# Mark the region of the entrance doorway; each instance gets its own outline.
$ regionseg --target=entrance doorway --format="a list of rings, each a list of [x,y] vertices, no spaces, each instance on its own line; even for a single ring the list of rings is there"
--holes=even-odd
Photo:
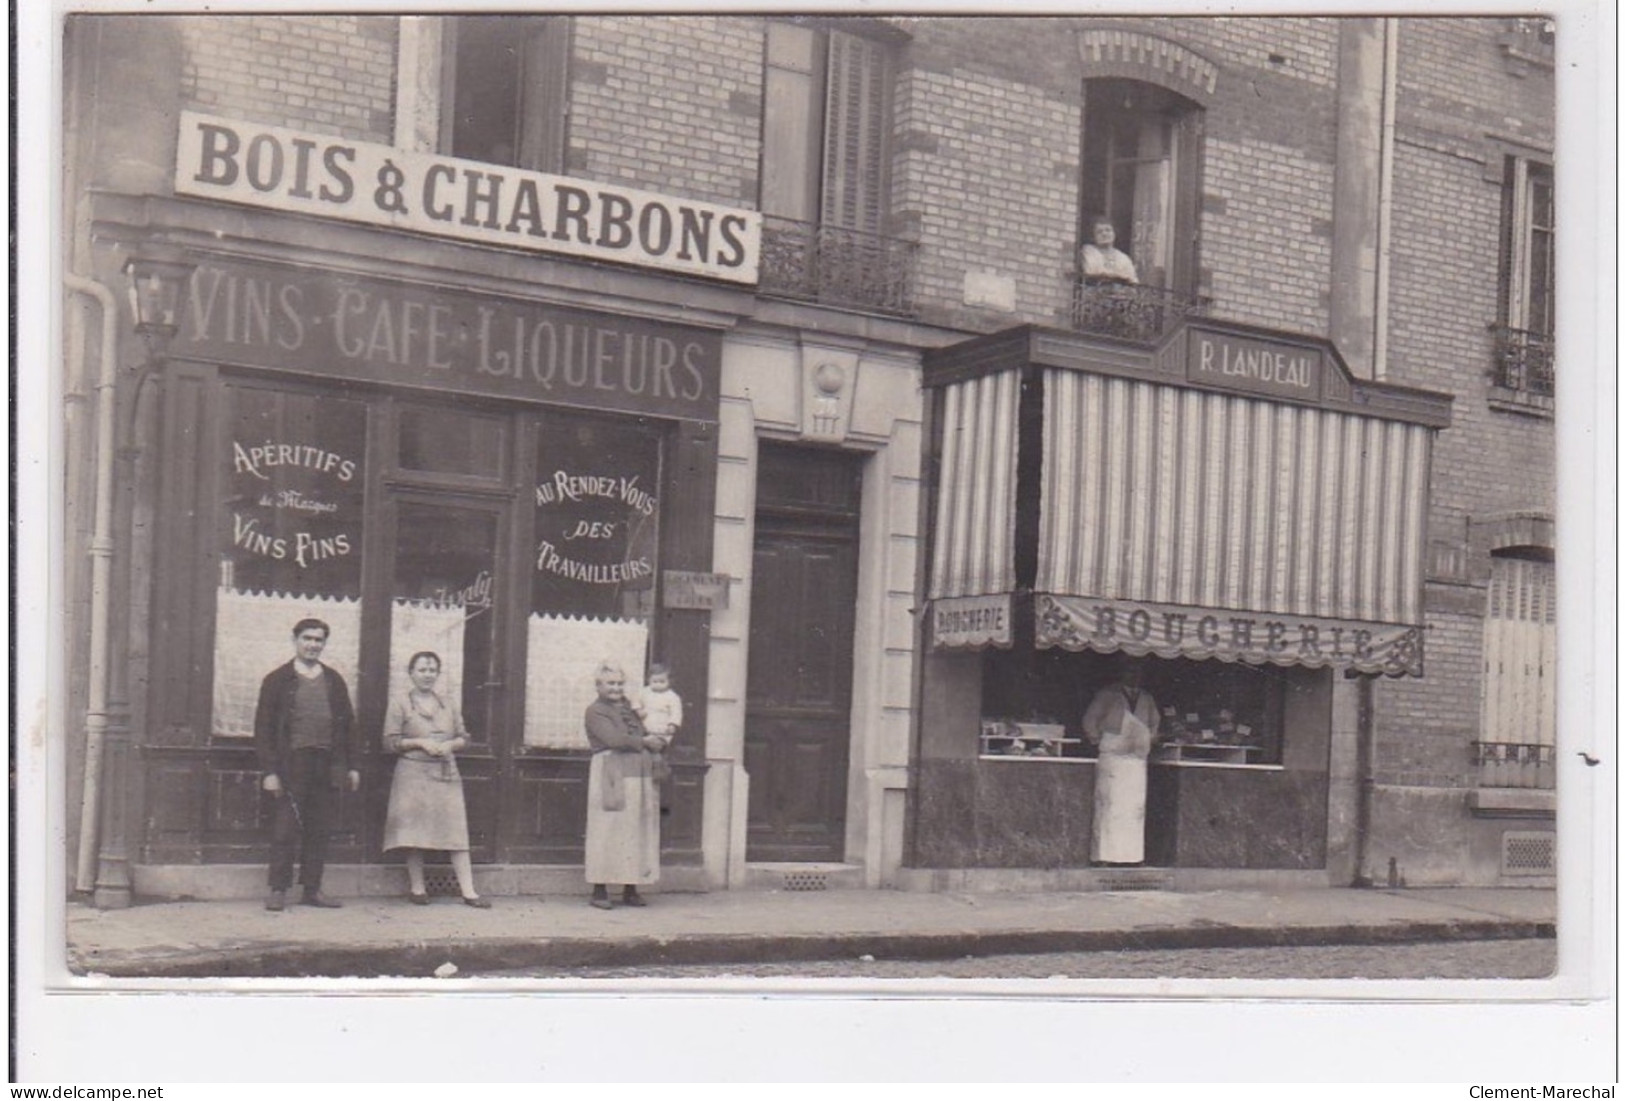
[[[494,734],[509,728],[500,709],[506,656],[499,631],[506,566],[498,551],[505,545],[505,511],[500,504],[469,495],[428,491],[397,490],[391,497],[393,526],[386,646],[374,647],[372,675],[387,686],[387,699],[400,699],[411,686],[406,671],[410,656],[427,650],[440,657],[442,673],[435,690],[461,711],[470,742],[457,756],[468,814],[471,855],[477,863],[498,859],[501,761],[512,749]],[[381,812],[384,792],[374,798]],[[375,666],[387,652],[387,667]]]
[[[760,448],[745,741],[745,767],[751,779],[748,809],[747,860],[762,862],[840,861],[844,856],[846,793],[850,740],[851,692],[862,457],[829,450],[765,443]]]

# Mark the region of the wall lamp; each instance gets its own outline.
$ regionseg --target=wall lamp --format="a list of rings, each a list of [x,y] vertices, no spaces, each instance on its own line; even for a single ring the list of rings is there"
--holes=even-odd
[[[183,294],[196,265],[186,260],[178,252],[149,252],[131,258],[125,263],[124,272],[129,280],[129,299],[136,332],[146,338],[150,347],[156,341],[167,343],[178,330]]]

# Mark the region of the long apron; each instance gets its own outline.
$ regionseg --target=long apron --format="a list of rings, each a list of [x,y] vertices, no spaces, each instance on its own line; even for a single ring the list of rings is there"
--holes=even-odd
[[[1096,781],[1090,856],[1093,861],[1116,863],[1141,863],[1144,859],[1147,762],[1151,746],[1150,728],[1131,711],[1125,708],[1119,731],[1106,731],[1102,737],[1096,769]]]
[[[657,786],[644,776],[623,777],[624,804],[617,810],[604,810],[604,789],[608,779],[605,774],[610,765],[610,753],[598,752],[593,755],[589,768],[585,846],[585,878],[592,884],[648,885],[657,882],[659,875],[659,810]]]

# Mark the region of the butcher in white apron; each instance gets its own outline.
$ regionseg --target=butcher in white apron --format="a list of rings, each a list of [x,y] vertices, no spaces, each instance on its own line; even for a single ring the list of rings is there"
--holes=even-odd
[[[1118,679],[1097,692],[1084,714],[1082,725],[1086,739],[1098,748],[1090,855],[1092,862],[1113,865],[1139,864],[1144,862],[1147,761],[1159,729],[1160,715],[1155,699],[1140,687],[1142,670],[1138,661],[1126,662]]]

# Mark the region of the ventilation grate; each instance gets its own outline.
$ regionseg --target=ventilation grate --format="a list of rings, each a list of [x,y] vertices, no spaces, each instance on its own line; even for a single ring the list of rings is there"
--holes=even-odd
[[[1114,871],[1101,873],[1096,881],[1098,889],[1105,891],[1159,890],[1165,888],[1168,882],[1168,876],[1161,871]]]
[[[461,892],[454,873],[449,867],[426,867],[425,872],[425,890],[429,896],[460,896]]]
[[[1548,832],[1528,832],[1508,831],[1502,834],[1502,874],[1511,876],[1522,875],[1549,875],[1555,873],[1555,835]]]
[[[783,889],[787,891],[824,891],[829,887],[826,873],[811,871],[784,872]]]

